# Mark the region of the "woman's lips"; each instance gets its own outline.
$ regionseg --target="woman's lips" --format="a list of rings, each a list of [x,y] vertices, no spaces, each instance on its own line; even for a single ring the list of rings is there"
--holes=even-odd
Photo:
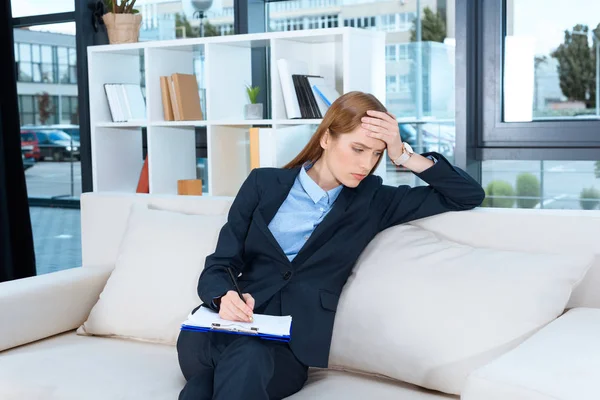
[[[366,175],[358,174],[356,174],[352,173],[352,176],[356,179],[360,181],[360,180],[364,179]]]

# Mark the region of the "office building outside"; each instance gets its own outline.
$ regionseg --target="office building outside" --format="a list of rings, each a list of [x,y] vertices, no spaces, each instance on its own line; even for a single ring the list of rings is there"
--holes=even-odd
[[[76,43],[74,35],[37,31],[25,29],[14,29],[14,46],[17,76],[17,89],[19,100],[20,120],[22,125],[35,124],[78,124]]]

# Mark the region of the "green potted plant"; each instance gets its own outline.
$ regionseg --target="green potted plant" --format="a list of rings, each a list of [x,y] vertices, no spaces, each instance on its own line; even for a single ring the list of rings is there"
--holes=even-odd
[[[103,21],[107,28],[108,37],[111,44],[128,43],[138,42],[142,18],[138,10],[133,8],[137,0],[103,0],[107,11],[102,17]]]
[[[600,190],[590,187],[592,188],[585,188],[581,191],[580,196],[580,204],[582,209],[587,210],[592,210],[597,208],[600,203]]]
[[[518,175],[516,183],[517,205],[518,208],[534,208],[540,202],[541,190],[541,185],[539,179],[534,175],[530,173],[523,173]]]
[[[515,202],[514,195],[515,195],[514,190],[511,184],[505,181],[497,180],[489,183],[485,189],[486,197],[482,205],[484,207],[509,208],[513,208]]]
[[[257,103],[258,95],[260,91],[260,87],[256,86],[252,86],[246,85],[246,91],[250,103],[245,105],[244,110],[244,115],[245,119],[263,119],[263,103]]]

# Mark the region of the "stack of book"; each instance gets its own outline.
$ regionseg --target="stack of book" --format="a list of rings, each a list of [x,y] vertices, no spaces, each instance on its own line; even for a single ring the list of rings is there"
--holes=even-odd
[[[163,107],[164,117],[164,121],[185,121],[204,120],[201,108],[197,81],[195,75],[191,74],[185,74],[175,73],[170,76],[160,76],[160,83]]]
[[[126,122],[145,121],[146,117],[146,105],[140,84],[105,84],[104,86],[113,123],[114,122]]]
[[[288,59],[279,59],[277,63],[287,117],[291,119],[301,118],[304,119],[318,119],[324,116],[332,102],[336,100],[340,95],[333,85],[329,84],[323,76],[309,74],[308,67],[306,62]]]

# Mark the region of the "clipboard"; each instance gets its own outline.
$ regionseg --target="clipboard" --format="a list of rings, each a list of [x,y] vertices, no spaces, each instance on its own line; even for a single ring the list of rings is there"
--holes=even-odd
[[[254,336],[267,340],[273,340],[283,342],[289,342],[291,339],[291,316],[282,316],[284,317],[256,314],[254,314],[254,321],[250,323],[232,321],[224,320],[215,312],[205,307],[200,307],[194,313],[190,313],[186,321],[181,324],[181,330],[201,332],[217,332],[221,333]]]

